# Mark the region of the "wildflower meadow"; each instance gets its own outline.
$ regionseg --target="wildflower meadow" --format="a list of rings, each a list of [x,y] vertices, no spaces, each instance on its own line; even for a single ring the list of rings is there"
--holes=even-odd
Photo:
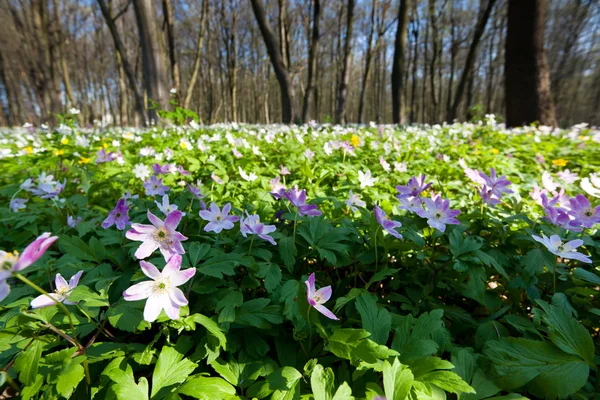
[[[583,124],[560,130],[542,126],[507,129],[490,115],[478,123],[431,125],[293,125],[197,124],[144,128],[81,128],[67,114],[58,128],[28,126],[0,131],[0,390],[27,399],[302,399],[306,400],[545,399],[597,399],[600,395],[599,361],[600,325],[600,132]]]

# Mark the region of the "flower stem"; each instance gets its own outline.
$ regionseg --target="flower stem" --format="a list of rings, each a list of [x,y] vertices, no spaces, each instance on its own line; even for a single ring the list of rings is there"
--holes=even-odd
[[[557,293],[556,292],[556,259],[553,264],[553,294]]]
[[[297,222],[298,212],[296,212],[294,218],[293,236],[293,243],[295,243],[296,231]]]
[[[249,249],[249,255],[251,255],[251,252],[252,248],[255,235],[253,234],[251,238],[251,241]]]
[[[380,228],[378,227],[375,233],[374,238],[375,259],[375,263],[376,271],[378,271],[378,255],[377,240],[377,236]]]
[[[307,312],[307,319],[309,330],[309,334],[308,351],[309,357],[310,357],[312,346],[312,326],[310,320],[310,316],[312,307],[309,305]]]

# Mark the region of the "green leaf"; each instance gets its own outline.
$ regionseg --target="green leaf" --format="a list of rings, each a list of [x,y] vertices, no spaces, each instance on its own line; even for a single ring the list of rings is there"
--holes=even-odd
[[[563,310],[558,307],[550,305],[544,301],[538,300],[537,303],[544,311],[542,318],[549,328],[549,337],[556,346],[567,353],[579,356],[591,365],[594,365],[594,351],[595,351],[593,339],[585,327]]]
[[[400,316],[394,316],[394,320],[396,327],[395,333],[391,348],[400,353],[400,360],[404,362],[416,358],[436,353],[438,349],[438,344],[432,340],[432,334],[439,331],[443,328],[442,315],[443,317],[443,310],[439,309],[427,313],[423,313],[416,320],[412,315]]]
[[[102,374],[107,376],[114,382],[112,388],[118,400],[148,400],[148,393],[149,389],[147,380],[144,376],[139,379],[139,383],[136,383],[131,366],[127,364],[124,357],[120,357],[111,361]]]
[[[555,256],[547,251],[540,248],[536,248],[529,251],[526,255],[521,258],[520,263],[524,268],[524,271],[531,276],[540,275],[544,270],[545,265],[549,270],[553,269],[555,261]]]
[[[460,376],[453,372],[449,371],[432,371],[418,378],[421,382],[425,382],[436,385],[438,387],[448,392],[457,394],[460,393],[475,393],[475,390],[463,380]]]
[[[235,322],[241,325],[247,325],[262,329],[271,329],[273,324],[279,324],[283,322],[281,315],[280,307],[276,305],[269,305],[271,299],[257,298],[244,303],[240,307],[236,309],[236,313]]]
[[[85,357],[77,357],[74,359],[70,359],[59,372],[58,379],[56,383],[56,389],[58,393],[64,397],[69,398],[73,393],[75,389],[84,378],[84,368],[80,365],[85,359]]]
[[[369,288],[373,283],[381,281],[387,277],[390,276],[397,274],[400,269],[396,269],[384,268],[373,275],[364,288],[368,290]]]
[[[121,299],[117,304],[108,309],[106,316],[107,315],[109,323],[115,328],[128,332],[132,332],[138,328],[143,321],[143,313],[141,309],[137,308],[133,302],[129,302]]]
[[[330,368],[325,369],[321,364],[315,366],[311,375],[311,387],[313,394],[315,400],[331,400],[333,396],[334,384],[335,377],[332,369]]]
[[[207,377],[199,375],[195,375],[188,378],[186,382],[177,389],[177,393],[189,396],[196,399],[205,400],[211,400],[216,398],[225,400],[226,399],[235,397],[236,391],[233,386],[221,378],[213,377]]]
[[[411,360],[408,364],[416,380],[421,380],[420,377],[430,372],[437,370],[442,370],[453,369],[454,365],[450,362],[437,357],[424,357],[413,360]]]
[[[264,286],[268,293],[272,293],[280,284],[282,277],[281,269],[277,264],[269,263],[260,263],[259,271],[257,276],[264,279]]]
[[[413,385],[414,377],[409,367],[405,365],[401,364],[399,360],[396,357],[392,365],[387,361],[384,362],[383,371],[383,380],[386,399],[391,400],[402,400],[406,399]]]
[[[377,299],[373,294],[365,293],[356,299],[356,308],[361,316],[363,328],[372,334],[370,338],[378,344],[386,344],[389,336],[389,332],[391,328],[391,314],[383,307],[377,307]]]
[[[37,395],[42,386],[44,381],[44,377],[41,375],[37,375],[35,381],[31,384],[24,387],[21,393],[21,400],[28,400],[32,398]]]
[[[551,343],[519,338],[504,338],[497,341],[489,341],[484,350],[484,354],[491,362],[491,366],[495,376],[495,383],[504,390],[516,389],[526,385],[531,392],[540,397],[558,398],[564,398],[576,392],[584,386],[588,378],[589,366],[577,356],[563,352]]]
[[[361,360],[371,364],[375,363],[379,360],[385,360],[390,357],[398,355],[396,351],[390,349],[385,346],[376,343],[366,338],[370,335],[366,330],[344,328],[336,330],[328,339],[328,349],[337,356],[349,360]]]
[[[216,338],[218,339],[220,347],[224,350],[226,349],[227,340],[223,332],[215,322],[209,318],[201,314],[194,314],[191,316],[195,322],[201,325]]]
[[[349,386],[347,382],[343,382],[337,390],[332,400],[354,400],[355,398],[352,394],[352,390],[350,386]]]
[[[495,258],[484,252],[480,250],[476,250],[475,254],[487,267],[492,266],[497,272],[501,274],[504,278],[509,279],[509,278],[506,272],[502,266]]]
[[[278,391],[286,391],[290,390],[297,381],[302,378],[302,374],[294,368],[286,366],[277,370],[273,372],[267,376],[267,381],[271,390]]]
[[[279,240],[278,245],[279,249],[279,253],[284,265],[288,270],[292,273],[295,262],[295,257],[297,254],[297,252],[293,237],[284,237]]]
[[[168,346],[164,346],[159,355],[152,377],[152,388],[151,397],[156,399],[163,398],[175,388],[179,384],[185,381],[188,376],[195,370],[197,364],[187,359],[183,359],[183,355],[174,348]]]
[[[450,249],[455,258],[457,258],[464,254],[480,249],[483,245],[483,240],[478,237],[467,236],[463,239],[462,233],[455,229],[450,235]]]
[[[42,341],[34,340],[25,351],[21,352],[15,361],[14,366],[19,373],[19,381],[26,385],[30,385],[36,382],[36,377],[38,373],[39,363],[42,351]]]
[[[196,242],[192,242],[187,253],[192,267],[196,267],[203,258],[207,255],[211,248],[210,244]]]
[[[577,278],[593,284],[596,285],[600,285],[600,277],[596,274],[592,272],[586,270],[582,268],[575,268],[573,271],[573,276]]]
[[[83,285],[79,285],[70,293],[68,300],[72,302],[80,302],[84,304],[89,307],[99,307],[110,306],[108,296],[103,296],[93,291],[88,287]]]
[[[253,260],[246,260],[242,255],[232,253],[230,254],[223,254],[210,258],[198,267],[198,272],[199,272],[205,275],[222,279],[224,275],[230,276],[235,275],[235,267],[239,265],[244,265]]]
[[[216,308],[216,312],[219,313],[218,322],[220,323],[229,322],[233,322],[235,319],[235,309],[243,304],[243,296],[241,292],[237,291],[230,291],[217,303]]]

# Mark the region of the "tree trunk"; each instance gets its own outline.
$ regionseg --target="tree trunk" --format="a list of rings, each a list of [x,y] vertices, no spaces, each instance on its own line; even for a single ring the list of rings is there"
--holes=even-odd
[[[270,26],[261,0],[250,0],[254,14],[265,43],[270,60],[280,87],[281,95],[282,119],[282,123],[291,123],[299,117],[295,112],[294,101],[294,92],[293,83],[286,68],[280,51],[278,48],[276,38]]]
[[[145,109],[143,96],[139,88],[136,80],[135,73],[127,59],[125,49],[112,16],[106,4],[105,0],[98,0],[99,5],[104,18],[111,33],[116,50],[120,56],[122,64],[128,79],[130,88],[133,92],[136,103],[136,110],[139,118],[141,117],[143,125],[146,125],[148,120]]]
[[[372,44],[375,28],[375,19],[377,0],[372,0],[372,6],[370,24],[370,29],[368,39],[368,45],[366,54],[365,59],[365,67],[364,71],[361,85],[361,89],[359,101],[358,116],[358,122],[363,124],[364,120],[364,110],[366,91],[373,55],[373,48]]]
[[[431,97],[432,113],[431,118],[432,122],[437,122],[438,104],[438,100],[436,96],[435,71],[435,67],[437,62],[438,52],[438,32],[437,19],[435,14],[436,0],[429,0],[429,14],[431,27],[432,41],[432,57],[429,66],[429,75],[431,90]],[[441,86],[441,81],[437,84]]]
[[[550,89],[549,73],[544,50],[544,24],[546,4],[546,0],[509,0],[505,64],[506,125],[510,127],[530,124],[536,121],[543,125],[557,126]]]
[[[345,106],[347,98],[349,74],[351,54],[351,49],[353,29],[354,15],[355,0],[348,0],[347,13],[347,19],[345,40],[344,47],[344,56],[341,74],[338,87],[336,111],[335,114],[335,122],[339,124],[342,123],[346,123],[346,115]]]
[[[307,87],[304,96],[302,114],[302,120],[305,124],[310,117],[311,98],[314,94],[315,90],[315,78],[317,71],[317,67],[320,33],[319,26],[321,14],[321,7],[320,0],[313,0],[313,19],[312,32],[309,51]]]
[[[160,45],[160,33],[157,22],[154,8],[151,0],[137,0],[133,2],[138,30],[140,43],[142,51],[142,65],[144,80],[146,91],[150,101],[154,102],[161,109],[166,109],[169,102],[169,93],[167,73],[167,69],[164,57],[164,53]],[[151,120],[157,121],[157,113],[153,106],[149,111],[148,115]]]
[[[208,13],[208,0],[203,0],[202,4],[202,8],[200,24],[200,29],[198,37],[196,51],[193,68],[192,69],[192,74],[189,81],[183,105],[184,108],[189,108],[189,106],[197,79],[199,74],[201,64],[204,39],[205,26]]]
[[[417,76],[419,48],[418,40],[419,32],[419,18],[417,6],[417,2],[413,1],[412,6],[413,4],[412,11],[413,15],[414,27],[412,33],[414,40],[413,54],[412,69],[412,85],[411,89],[410,120],[411,123],[415,123],[417,116],[416,103],[417,81]]]
[[[478,21],[474,31],[473,40],[470,46],[465,63],[465,66],[461,75],[457,88],[453,103],[447,118],[450,123],[456,118],[459,105],[462,100],[463,94],[475,62],[478,46],[485,29],[492,10],[497,0],[488,0],[486,8],[481,17]],[[535,0],[525,0],[526,2]]]
[[[403,107],[404,109],[404,98],[403,94],[404,84],[405,52],[408,29],[408,20],[409,0],[401,0],[398,13],[398,24],[396,33],[394,55],[391,79],[392,83],[392,115],[394,124],[399,124],[404,122]]]
[[[177,57],[175,43],[174,18],[171,0],[162,0],[163,12],[166,24],[166,29],[168,45],[168,50],[173,86],[177,90],[177,94],[179,95],[180,85],[180,72]]]

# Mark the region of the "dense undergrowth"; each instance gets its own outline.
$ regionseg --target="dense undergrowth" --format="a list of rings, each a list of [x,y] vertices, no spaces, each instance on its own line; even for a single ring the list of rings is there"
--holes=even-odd
[[[600,207],[600,133],[581,125],[562,131],[531,127],[510,131],[488,119],[484,123],[437,126],[255,126],[243,125],[187,126],[146,129],[78,129],[64,125],[56,130],[25,128],[0,132],[0,204],[2,212],[0,238],[0,386],[6,395],[24,398],[167,399],[444,399],[599,398],[597,345],[599,324]]]

